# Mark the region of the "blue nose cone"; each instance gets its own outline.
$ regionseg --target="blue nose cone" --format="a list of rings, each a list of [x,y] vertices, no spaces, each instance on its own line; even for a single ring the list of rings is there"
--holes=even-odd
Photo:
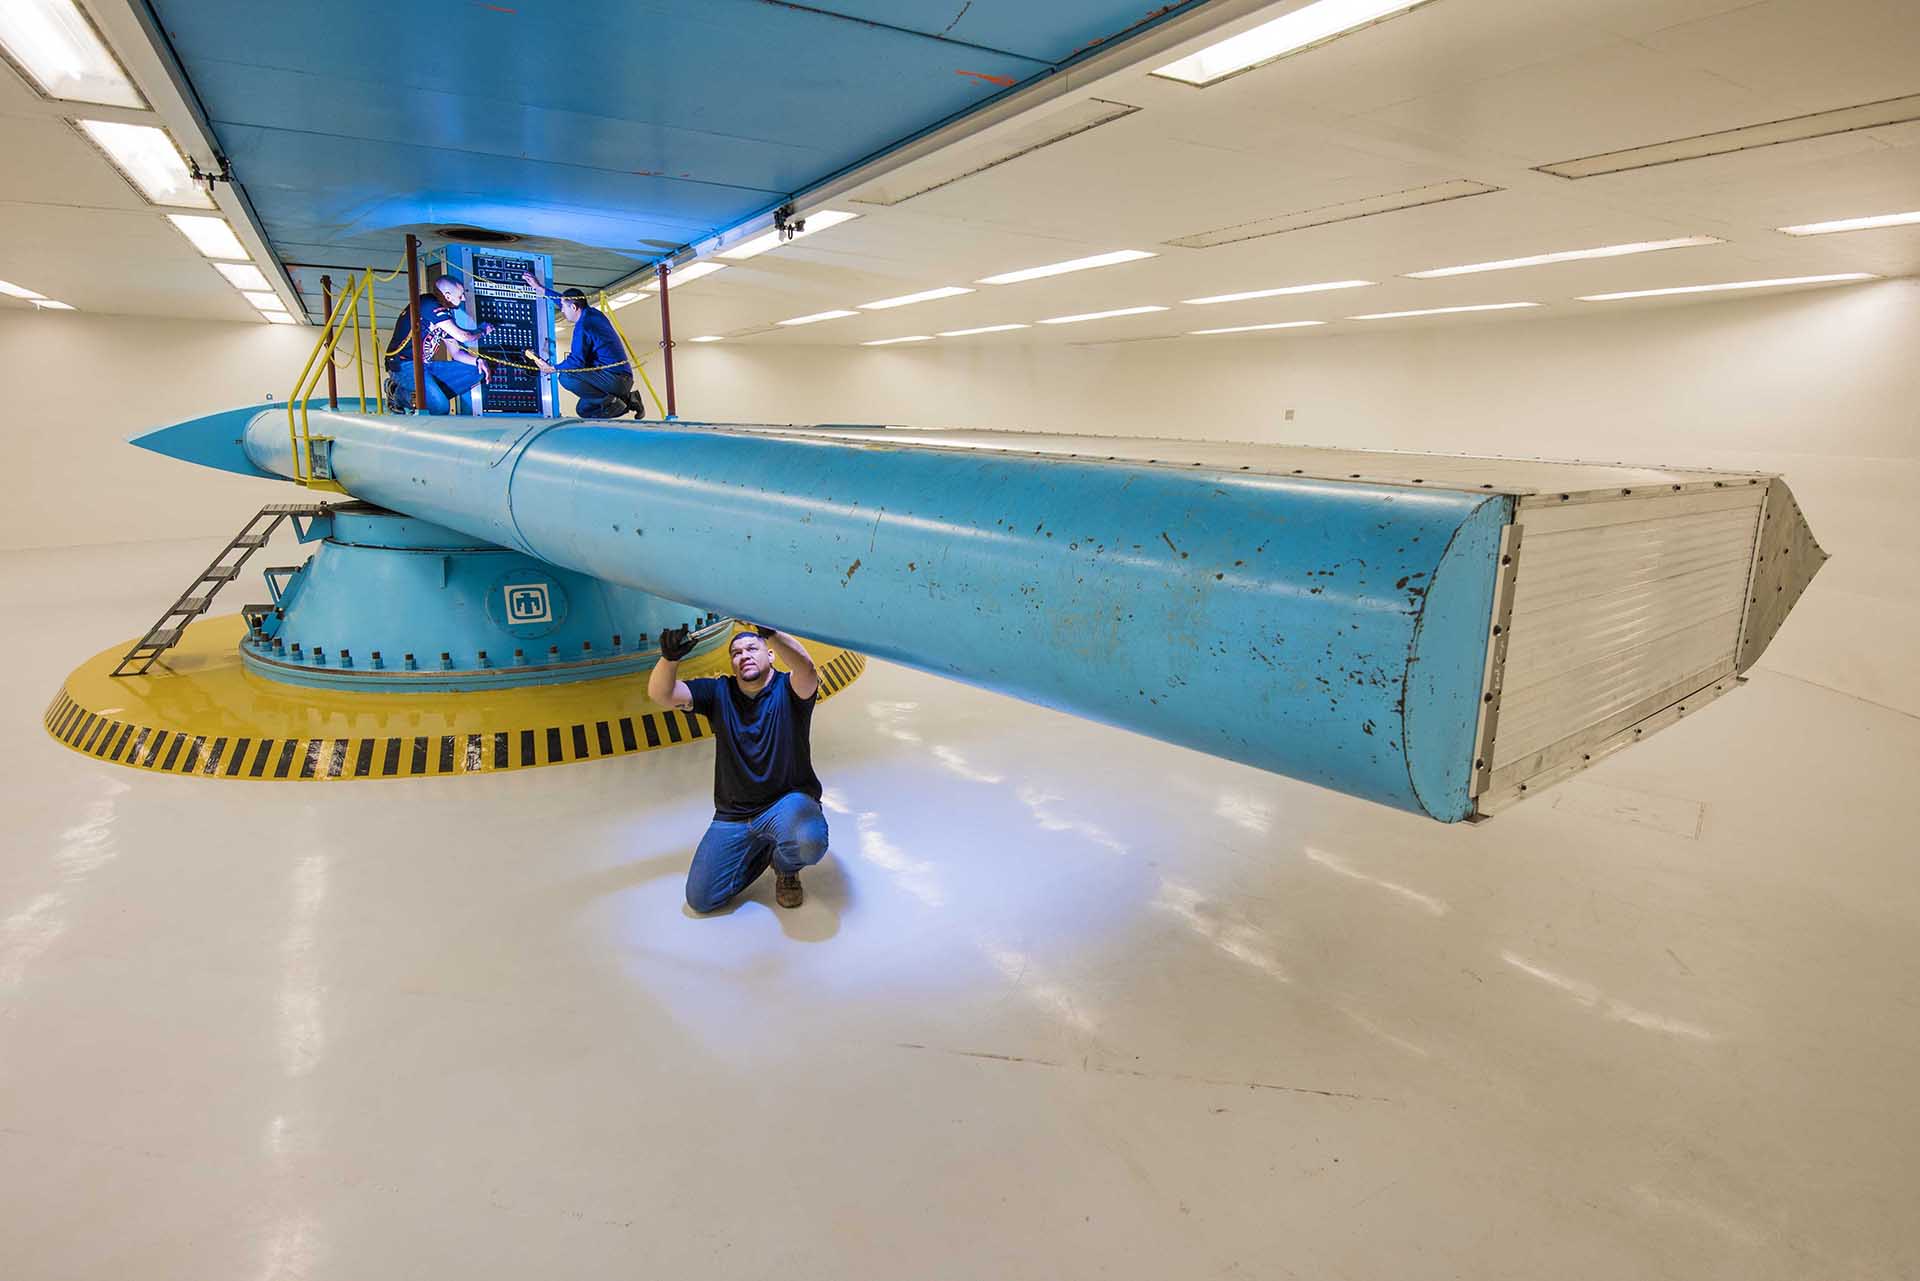
[[[249,459],[243,445],[248,425],[263,413],[275,412],[272,407],[251,406],[219,412],[132,436],[129,444],[182,461],[239,474],[278,480],[282,478],[258,468]]]

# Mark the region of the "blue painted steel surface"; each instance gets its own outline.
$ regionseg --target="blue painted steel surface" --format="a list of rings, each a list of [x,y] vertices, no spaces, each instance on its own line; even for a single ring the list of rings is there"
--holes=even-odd
[[[803,5],[767,0],[571,0],[566,4],[497,5],[441,0],[399,7],[385,0],[336,0],[324,5],[259,4],[254,0],[151,0],[152,6],[280,258],[347,268],[394,262],[402,233],[462,222],[539,237],[564,284],[603,285],[668,249],[740,223],[823,178],[1059,66],[1084,50],[1200,0],[1158,7],[1135,0],[869,0]]]
[[[663,627],[704,624],[698,610],[635,589],[605,582],[407,516],[350,509],[336,512],[314,555],[287,582],[260,632],[241,647],[242,660],[257,674],[287,683],[336,688],[432,690],[495,688],[596,679],[650,668],[658,656],[654,638]]]
[[[623,427],[561,419],[491,423],[323,414],[314,428],[334,437],[333,473],[357,496],[581,572],[729,615],[748,617],[1449,822],[1471,812],[1467,786],[1505,497],[1242,473],[761,434],[748,427]],[[229,469],[291,473],[285,426],[265,413],[243,428],[244,458],[233,451],[237,415],[216,415],[136,442],[203,463],[225,451]]]

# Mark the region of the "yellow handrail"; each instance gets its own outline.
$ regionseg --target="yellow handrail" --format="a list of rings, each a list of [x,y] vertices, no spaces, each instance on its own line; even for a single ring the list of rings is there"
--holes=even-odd
[[[352,308],[354,343],[354,362],[358,392],[360,412],[366,414],[366,372],[362,357],[362,342],[359,321],[360,314],[357,300]],[[358,289],[355,277],[350,276],[348,281],[350,293]]]
[[[384,410],[385,390],[385,365],[380,353],[382,345],[379,337],[374,289],[370,283],[365,291],[369,340],[367,357],[376,386],[380,388],[380,397]],[[369,282],[374,280],[372,269],[368,267],[365,274]]]
[[[303,442],[310,447],[311,438],[307,419],[306,398],[317,385],[320,377],[319,367],[323,354],[330,365],[341,333],[338,323],[344,309],[356,293],[350,288],[336,302],[328,317],[321,336],[296,382],[294,391],[288,402],[289,434],[296,480],[303,484],[312,485],[311,459],[303,453]],[[294,412],[296,401],[299,407],[298,432],[295,427]]]
[[[632,369],[646,387],[655,405],[659,407],[664,418],[664,403],[659,397],[645,371],[643,360],[635,355],[630,343],[614,315],[615,309],[609,305],[606,293],[603,289],[599,294],[601,309],[608,319],[627,354]]]

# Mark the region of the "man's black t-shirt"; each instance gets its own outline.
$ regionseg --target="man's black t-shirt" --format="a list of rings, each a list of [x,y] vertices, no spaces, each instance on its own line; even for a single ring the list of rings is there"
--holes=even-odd
[[[714,794],[716,818],[732,821],[750,820],[790,792],[799,791],[819,801],[823,792],[810,760],[810,720],[817,696],[803,700],[793,693],[788,672],[777,670],[757,697],[742,692],[733,677],[693,679],[685,682],[691,694],[693,711],[709,719],[716,741]]]

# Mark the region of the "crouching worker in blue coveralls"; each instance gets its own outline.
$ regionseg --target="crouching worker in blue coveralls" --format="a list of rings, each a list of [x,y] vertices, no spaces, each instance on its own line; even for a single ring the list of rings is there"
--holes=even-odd
[[[575,287],[560,293],[542,284],[531,271],[521,277],[530,287],[559,302],[562,313],[573,327],[570,353],[556,365],[548,362],[532,350],[524,353],[544,373],[558,373],[560,384],[578,398],[577,415],[583,418],[617,418],[631,411],[637,417],[645,416],[641,399],[633,390],[634,378],[624,347],[606,314],[588,304],[585,293]]]
[[[822,789],[810,760],[810,722],[820,684],[811,658],[796,637],[767,628],[739,632],[729,641],[730,677],[678,681],[677,666],[694,648],[686,627],[662,632],[660,658],[649,678],[648,695],[656,704],[696,712],[709,720],[715,742],[715,817],[693,856],[686,887],[686,901],[695,912],[713,912],[733,900],[771,865],[775,873],[775,899],[780,908],[798,908],[803,900],[799,871],[820,861],[828,848],[829,830],[820,803]],[[787,672],[773,667],[775,654],[786,664]]]

